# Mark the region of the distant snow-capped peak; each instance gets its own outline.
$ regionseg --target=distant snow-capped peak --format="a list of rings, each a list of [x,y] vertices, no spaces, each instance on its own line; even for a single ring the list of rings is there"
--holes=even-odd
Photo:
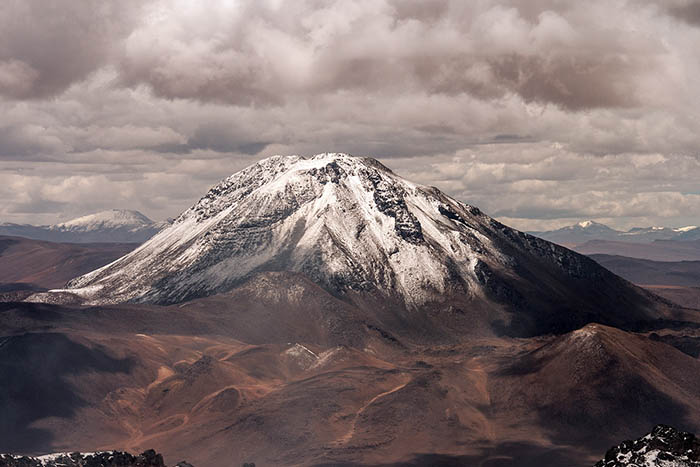
[[[54,242],[87,243],[115,243],[142,243],[170,224],[170,221],[160,222],[154,222],[138,211],[119,209],[112,209],[80,217],[56,224],[36,226],[32,225],[0,224],[0,235],[7,235]]]
[[[140,227],[153,225],[154,222],[138,211],[133,210],[111,209],[80,217],[52,226],[54,229],[67,230],[91,230],[109,228],[115,228]]]
[[[657,240],[691,240],[699,238],[696,232],[700,232],[697,226],[691,226],[672,228],[660,226],[642,227],[634,227],[626,231],[617,230],[592,220],[581,221],[581,222],[554,230],[546,231],[534,231],[529,233],[544,239],[569,246],[597,240],[647,243]]]
[[[676,232],[683,232],[681,233],[692,231],[698,229],[698,226],[692,225],[690,226],[680,227],[672,229]]]
[[[591,220],[585,220],[569,226],[558,229],[563,231],[568,230],[573,230],[578,231],[585,230],[583,231],[592,230],[608,230],[612,231],[613,229],[604,224]]]

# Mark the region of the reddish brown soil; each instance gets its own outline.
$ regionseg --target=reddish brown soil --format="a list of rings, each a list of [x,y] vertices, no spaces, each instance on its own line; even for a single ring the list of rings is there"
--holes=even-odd
[[[52,305],[0,303],[0,353],[4,377],[0,393],[19,386],[36,388],[0,402],[13,413],[0,424],[0,450],[29,452],[117,449],[139,452],[151,447],[165,454],[166,462],[185,459],[199,467],[255,463],[260,466],[293,465],[377,465],[401,462],[407,465],[564,466],[589,465],[614,443],[647,431],[661,421],[690,430],[700,429],[700,361],[661,340],[595,324],[559,337],[516,339],[491,336],[471,337],[456,345],[425,345],[388,339],[373,331],[349,326],[350,337],[329,333],[319,320],[324,319],[314,300],[327,304],[313,289],[295,312],[292,305],[275,310],[283,325],[269,331],[267,342],[262,342],[263,331],[255,328],[255,317],[245,311],[251,306],[235,293],[172,307],[134,306],[71,308]],[[263,314],[260,323],[272,326]],[[355,345],[339,344],[345,338]]]

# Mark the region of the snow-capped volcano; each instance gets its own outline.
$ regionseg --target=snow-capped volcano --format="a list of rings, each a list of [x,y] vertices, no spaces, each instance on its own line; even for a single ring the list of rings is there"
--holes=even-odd
[[[53,230],[92,231],[109,228],[109,229],[120,228],[136,229],[152,225],[154,222],[138,211],[118,209],[112,209],[80,217],[61,223],[50,226]]]
[[[139,211],[119,209],[112,209],[91,214],[55,224],[39,226],[12,224],[0,224],[0,235],[18,236],[32,239],[56,242],[87,243],[104,242],[142,243],[170,224],[166,222],[154,222]]]
[[[178,217],[172,225],[131,254],[104,268],[70,282],[73,292],[99,300],[172,302],[225,289],[256,271],[276,268],[302,272],[325,285],[361,290],[375,287],[398,294],[408,303],[421,304],[457,286],[476,294],[476,269],[480,258],[506,262],[477,227],[470,226],[480,215],[479,211],[450,199],[436,190],[416,185],[399,177],[375,160],[340,154],[321,154],[307,159],[297,156],[269,158],[229,177],[214,187],[197,203]],[[447,280],[454,275],[460,278],[455,284]],[[107,288],[110,296],[99,299]]]
[[[165,229],[137,249],[107,266],[70,281],[68,291],[84,298],[89,303],[138,302],[173,303],[229,290],[261,271],[287,271],[301,273],[334,294],[377,296],[399,302],[411,310],[429,303],[445,303],[457,296],[460,302],[494,300],[537,313],[551,313],[572,306],[578,314],[592,306],[596,313],[610,306],[626,309],[627,305],[612,303],[606,289],[620,284],[623,291],[613,301],[645,299],[635,290],[628,296],[630,286],[592,261],[565,249],[508,228],[490,218],[476,208],[454,200],[437,189],[412,183],[398,176],[374,159],[353,157],[345,154],[328,153],[306,158],[298,156],[275,156],[261,161],[223,180]],[[575,295],[590,290],[596,304]],[[644,305],[630,314],[645,313]],[[570,320],[572,316],[555,318]]]
[[[573,226],[566,227],[570,230],[578,228],[583,229],[597,228],[606,227],[604,225],[591,220],[586,220],[588,221],[582,221]]]

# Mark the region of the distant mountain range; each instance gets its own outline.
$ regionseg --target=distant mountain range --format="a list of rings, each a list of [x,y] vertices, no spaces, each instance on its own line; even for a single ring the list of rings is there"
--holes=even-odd
[[[167,222],[155,222],[138,211],[130,210],[112,209],[88,215],[57,224],[36,226],[27,224],[0,223],[0,235],[13,236],[45,241],[75,243],[142,243],[170,224]]]
[[[636,227],[626,231],[616,230],[598,222],[588,220],[573,225],[550,231],[532,231],[528,233],[555,243],[570,247],[594,240],[601,240],[636,243],[649,243],[659,240],[674,240],[683,241],[700,240],[700,228],[696,226],[686,226],[677,228],[659,227]]]

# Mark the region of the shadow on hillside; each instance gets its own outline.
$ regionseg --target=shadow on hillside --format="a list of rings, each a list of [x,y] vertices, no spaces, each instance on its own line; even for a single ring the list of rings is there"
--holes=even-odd
[[[129,358],[119,359],[110,356],[100,348],[91,348],[71,340],[65,335],[58,333],[29,333],[24,335],[0,337],[0,423],[0,452],[20,453],[45,451],[51,448],[52,435],[48,431],[31,426],[34,422],[47,417],[71,417],[78,408],[85,406],[86,402],[78,395],[75,387],[69,382],[67,377],[88,372],[129,373],[135,363]]]
[[[380,464],[372,464],[378,466],[391,466],[416,467],[420,466],[459,467],[469,466],[488,467],[566,467],[589,466],[593,463],[590,458],[590,453],[586,453],[572,447],[545,447],[535,444],[519,442],[506,442],[483,450],[480,454],[470,455],[415,454],[412,459],[402,463]],[[347,466],[359,464],[346,464],[331,463],[327,464],[319,464],[315,467]]]

